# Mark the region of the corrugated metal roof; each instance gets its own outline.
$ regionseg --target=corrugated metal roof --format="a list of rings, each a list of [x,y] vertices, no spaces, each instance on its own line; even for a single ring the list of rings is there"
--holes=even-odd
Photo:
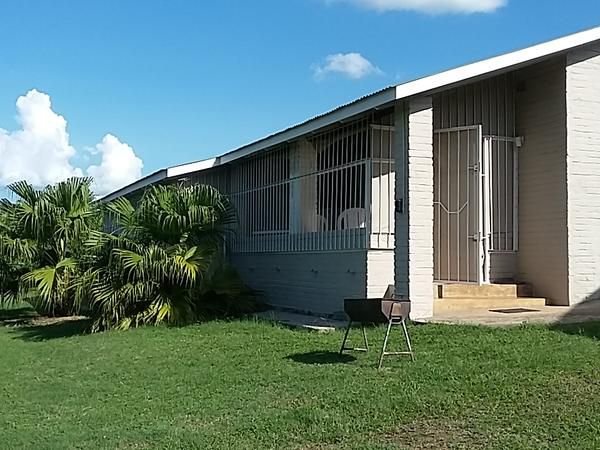
[[[370,93],[351,101],[334,108],[326,112],[317,115],[284,129],[267,136],[258,140],[242,146],[228,153],[240,150],[250,145],[261,142],[270,138],[297,128],[301,126],[309,124],[319,119],[330,115],[334,113],[345,109],[351,106],[364,101],[367,99],[374,97],[389,90],[395,89],[398,85],[390,85],[377,91]]]

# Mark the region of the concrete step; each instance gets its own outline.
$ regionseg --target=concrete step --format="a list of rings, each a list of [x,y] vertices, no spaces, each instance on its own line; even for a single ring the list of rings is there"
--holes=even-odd
[[[509,297],[478,297],[474,298],[466,297],[461,298],[458,297],[454,298],[434,299],[434,314],[456,311],[477,310],[503,309],[514,308],[530,308],[532,309],[544,307],[546,304],[546,298],[541,298],[525,297],[521,298]]]
[[[487,285],[465,284],[438,284],[434,290],[434,298],[511,298],[532,297],[532,289],[530,285],[526,284],[491,284]]]

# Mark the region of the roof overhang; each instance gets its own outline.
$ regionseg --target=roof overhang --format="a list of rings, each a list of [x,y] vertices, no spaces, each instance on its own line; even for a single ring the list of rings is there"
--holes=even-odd
[[[185,175],[191,173],[209,169],[218,165],[220,165],[219,158],[206,159],[208,160],[199,161],[187,164],[176,166],[166,169],[167,171],[166,178],[172,178]]]
[[[168,169],[162,169],[138,180],[118,190],[106,195],[99,200],[102,202],[109,202],[118,198],[124,196],[128,195],[138,190],[150,185],[155,184],[167,178]]]
[[[392,86],[343,106],[323,115],[313,118],[308,121],[252,143],[241,147],[220,157],[221,164],[227,163],[265,149],[271,147],[294,140],[302,136],[344,121],[373,109],[380,108],[387,104],[392,104],[396,99],[396,88]]]
[[[540,44],[452,69],[396,86],[396,100],[424,94],[443,88],[449,88],[455,85],[463,84],[483,76],[488,77],[504,72],[515,70],[521,67],[528,66],[557,55],[600,40],[600,27],[597,27]]]

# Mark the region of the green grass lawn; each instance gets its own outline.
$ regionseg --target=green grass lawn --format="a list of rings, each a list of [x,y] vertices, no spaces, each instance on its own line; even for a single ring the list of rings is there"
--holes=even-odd
[[[0,448],[64,449],[71,448],[144,449],[148,448],[299,449],[477,448],[590,449],[600,447],[600,323],[555,330],[539,326],[504,329],[429,325],[410,327],[418,360],[412,364],[407,358],[388,359],[382,372],[375,369],[377,352],[339,359],[335,354],[343,333],[318,334],[276,327],[265,323],[244,321],[227,323],[210,323],[178,329],[152,328],[92,335],[80,335],[81,323],[31,327],[0,326]],[[383,329],[369,330],[373,346],[380,344]],[[395,330],[393,345],[400,343],[400,330]]]

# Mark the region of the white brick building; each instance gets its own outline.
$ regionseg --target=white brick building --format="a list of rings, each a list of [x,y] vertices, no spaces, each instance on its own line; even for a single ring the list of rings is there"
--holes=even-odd
[[[250,286],[263,291],[273,306],[327,314],[340,313],[344,297],[382,296],[389,284],[396,284],[396,295],[410,298],[414,319],[434,316],[436,300],[432,288],[435,284],[481,286],[499,283],[527,283],[535,296],[544,297],[549,305],[572,305],[600,297],[600,27],[383,90],[216,158],[162,170],[106,197],[105,201],[133,193],[152,183],[197,182],[213,184],[231,196],[241,218],[236,239],[229,243],[229,256]]]

